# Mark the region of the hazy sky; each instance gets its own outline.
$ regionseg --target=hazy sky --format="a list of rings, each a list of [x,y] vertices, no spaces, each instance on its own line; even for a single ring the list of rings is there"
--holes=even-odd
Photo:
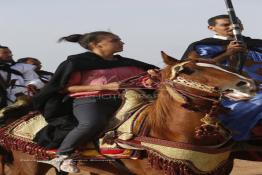
[[[73,43],[58,43],[56,42],[60,37],[77,33],[84,33],[99,30],[109,30],[119,35],[125,43],[124,51],[121,55],[137,59],[162,66],[162,61],[160,57],[160,50],[166,51],[169,55],[180,58],[190,42],[211,36],[213,35],[207,28],[207,19],[212,16],[226,13],[226,9],[224,0],[126,0],[32,0],[0,0],[0,44],[9,46],[13,52],[15,60],[19,58],[29,56],[39,58],[42,62],[45,69],[50,71],[54,71],[60,62],[66,59],[68,55],[79,53],[85,51],[77,44]],[[262,0],[232,0],[237,14],[244,24],[245,28],[244,34],[256,38],[262,38],[262,28],[260,23],[261,16]]]

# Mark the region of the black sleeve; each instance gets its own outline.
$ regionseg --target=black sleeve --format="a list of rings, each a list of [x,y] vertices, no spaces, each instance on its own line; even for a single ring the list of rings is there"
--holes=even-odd
[[[197,43],[193,42],[195,43],[191,43],[185,51],[182,57],[181,56],[181,60],[183,60],[187,58],[188,58],[189,53],[194,50],[195,50],[195,44]]]
[[[56,93],[63,88],[67,80],[66,81],[66,76],[67,78],[68,74],[66,71],[69,66],[70,68],[70,64],[67,62],[69,61],[65,61],[61,63],[56,70],[53,77],[50,80],[40,91],[40,92],[36,94],[33,98],[33,104],[35,109],[40,110],[43,108],[47,100]]]

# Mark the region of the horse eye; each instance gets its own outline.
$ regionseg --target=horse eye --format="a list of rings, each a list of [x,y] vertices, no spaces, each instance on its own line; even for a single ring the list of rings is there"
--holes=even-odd
[[[190,69],[192,68],[184,67],[183,70],[180,71],[180,73],[188,74],[189,75],[195,72],[193,71],[195,70]]]

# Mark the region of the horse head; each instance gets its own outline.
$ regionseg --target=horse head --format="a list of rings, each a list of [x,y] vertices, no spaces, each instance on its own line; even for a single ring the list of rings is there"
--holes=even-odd
[[[149,125],[152,129],[150,133],[153,137],[157,137],[162,139],[200,145],[213,145],[221,143],[227,139],[226,135],[221,136],[221,129],[218,125],[217,116],[222,111],[223,107],[219,104],[222,98],[228,98],[232,100],[247,100],[251,98],[255,95],[256,85],[254,81],[245,77],[222,68],[215,65],[195,60],[186,60],[180,61],[162,52],[162,58],[167,66],[160,72],[160,85],[158,91],[158,97],[153,105],[149,120]],[[206,130],[210,130],[210,132],[206,132]]]
[[[162,76],[162,80],[171,82],[171,85],[178,85],[183,86],[183,90],[188,88],[192,91],[199,91],[200,94],[207,92],[211,96],[217,96],[226,97],[232,100],[238,101],[239,100],[247,100],[253,97],[257,88],[255,83],[253,80],[227,70],[213,64],[202,62],[196,60],[192,60],[180,61],[173,58],[162,52],[163,61],[168,65],[164,70],[165,74]]]

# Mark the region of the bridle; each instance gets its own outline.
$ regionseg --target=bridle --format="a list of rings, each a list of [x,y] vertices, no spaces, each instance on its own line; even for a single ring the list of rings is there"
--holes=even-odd
[[[165,85],[167,89],[173,89],[175,92],[180,94],[184,99],[189,98],[195,98],[200,99],[204,101],[209,101],[212,103],[211,107],[204,117],[200,119],[205,125],[218,126],[219,124],[218,120],[214,117],[213,117],[218,109],[221,107],[220,104],[222,98],[223,92],[217,87],[207,85],[197,82],[191,80],[187,80],[179,75],[184,69],[184,65],[190,62],[191,61],[186,61],[181,63],[180,63],[173,66],[170,79],[164,83],[164,87]],[[189,92],[189,91],[185,90],[186,88],[190,88],[195,90],[209,94],[215,94],[216,98],[212,97],[208,97]],[[181,106],[185,108],[185,105]],[[169,93],[171,93],[170,90]]]
[[[202,99],[211,101],[216,102],[220,102],[223,92],[217,87],[206,85],[202,83],[197,82],[190,80],[188,80],[178,75],[184,70],[184,65],[189,63],[191,61],[186,61],[181,63],[180,63],[173,66],[170,79],[164,82],[163,84],[165,84],[170,87],[174,89],[178,92],[185,96],[189,96],[196,97]],[[210,94],[215,94],[219,97],[217,99],[206,97],[205,97],[195,94],[189,92],[184,90],[185,88],[189,88],[193,89]],[[182,87],[184,88],[179,88],[178,86]]]
[[[223,93],[223,92],[220,88],[212,86],[207,85],[197,82],[183,78],[180,74],[184,69],[184,65],[188,64],[191,61],[186,61],[181,63],[180,63],[173,66],[172,69],[171,76],[168,81],[162,84],[168,89],[172,89],[174,91],[167,90],[170,95],[173,91],[173,93],[177,93],[185,99],[190,98],[194,98],[199,99],[202,101],[211,102],[209,109],[205,110],[206,114],[199,120],[203,123],[201,126],[207,127],[214,127],[219,128],[219,133],[225,136],[226,133],[230,132],[227,130],[219,124],[219,122],[216,117],[217,111],[221,108],[220,104],[222,99]],[[188,88],[196,90],[198,90],[193,93],[186,90],[184,89],[188,89]],[[201,92],[203,93],[211,95],[209,96],[204,96],[196,92]],[[224,142],[224,143],[229,142],[227,141],[231,138],[227,138]],[[196,108],[191,107],[191,108],[192,109],[188,108],[190,110]],[[201,108],[196,110],[201,111]],[[182,105],[183,108],[186,105]]]
[[[207,113],[200,119],[204,126],[218,127],[221,133],[225,138],[222,143],[216,145],[206,146],[198,146],[191,144],[187,144],[179,142],[163,140],[152,137],[146,136],[150,129],[144,126],[142,129],[142,134],[138,136],[131,140],[125,140],[117,139],[117,143],[122,143],[133,146],[137,148],[146,149],[148,153],[148,158],[150,163],[161,165],[163,169],[171,172],[174,171],[163,167],[169,167],[178,168],[187,165],[187,160],[191,161],[191,159],[195,157],[193,156],[186,157],[186,155],[195,154],[201,154],[205,152],[205,150],[209,150],[212,152],[212,156],[207,153],[205,159],[209,159],[213,156],[218,156],[212,159],[218,160],[220,155],[224,155],[222,159],[216,162],[216,169],[211,171],[215,171],[221,167],[226,164],[221,162],[227,162],[232,144],[229,142],[231,138],[227,131],[220,127],[219,123],[215,117],[213,117],[215,113],[219,107],[223,93],[219,88],[207,85],[197,82],[190,80],[188,80],[178,75],[183,71],[185,63],[186,64],[190,62],[188,61],[173,65],[172,70],[171,78],[160,83],[159,87],[168,87],[186,98],[190,98],[194,97],[202,100],[212,102],[212,104]],[[200,94],[192,93],[187,90],[189,88],[193,89],[206,93],[214,96],[203,96]],[[186,153],[182,159],[176,156],[182,153]],[[171,151],[168,153],[164,152],[167,150]],[[206,174],[202,172],[198,174]],[[197,155],[195,158],[199,158]],[[185,161],[181,160],[184,159]]]

